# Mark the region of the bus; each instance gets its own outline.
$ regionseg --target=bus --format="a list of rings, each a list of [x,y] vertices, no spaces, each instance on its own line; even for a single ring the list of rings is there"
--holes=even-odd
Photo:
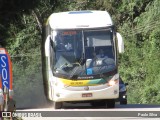
[[[89,11],[73,11],[54,13],[50,15],[47,21],[43,27],[42,48],[42,69],[44,89],[45,94],[48,100],[53,102],[54,109],[59,109],[63,107],[63,102],[77,103],[82,102],[89,102],[93,106],[107,106],[107,108],[115,108],[115,101],[119,96],[119,84],[118,61],[118,53],[122,53],[124,50],[124,44],[121,35],[117,33],[111,17],[107,11],[101,11],[95,10]]]

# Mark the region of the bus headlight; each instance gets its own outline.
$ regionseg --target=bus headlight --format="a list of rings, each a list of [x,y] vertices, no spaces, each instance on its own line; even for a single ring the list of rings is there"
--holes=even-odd
[[[108,86],[113,86],[118,83],[118,80],[112,80],[108,81],[108,85],[107,83]]]

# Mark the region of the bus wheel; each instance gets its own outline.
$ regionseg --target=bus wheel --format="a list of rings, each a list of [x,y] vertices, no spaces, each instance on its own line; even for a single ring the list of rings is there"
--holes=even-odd
[[[54,109],[61,109],[63,105],[63,103],[61,102],[54,102]]]
[[[107,102],[107,108],[115,108],[115,100],[113,99],[108,99]]]

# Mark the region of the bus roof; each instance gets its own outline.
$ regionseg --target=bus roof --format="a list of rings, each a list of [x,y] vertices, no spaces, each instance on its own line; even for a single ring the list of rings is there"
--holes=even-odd
[[[55,13],[51,14],[49,18],[48,19],[47,24],[49,24],[50,25],[52,29],[70,29],[83,28],[87,28],[104,27],[113,25],[112,19],[111,18],[108,12],[106,11],[68,11],[70,12],[65,12]]]

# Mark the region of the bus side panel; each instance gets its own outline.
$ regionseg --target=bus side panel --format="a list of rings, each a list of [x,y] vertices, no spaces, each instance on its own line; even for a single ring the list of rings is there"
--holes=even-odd
[[[51,30],[49,25],[46,25],[43,27],[42,38],[41,48],[42,52],[41,50],[42,60],[42,70],[43,80],[44,92],[46,97],[49,98],[49,94],[48,90],[49,92],[49,88],[48,79],[49,81],[48,69],[49,65],[48,67],[48,59],[45,54],[46,50],[45,52],[45,46],[46,40],[48,36],[49,35],[50,35]]]

